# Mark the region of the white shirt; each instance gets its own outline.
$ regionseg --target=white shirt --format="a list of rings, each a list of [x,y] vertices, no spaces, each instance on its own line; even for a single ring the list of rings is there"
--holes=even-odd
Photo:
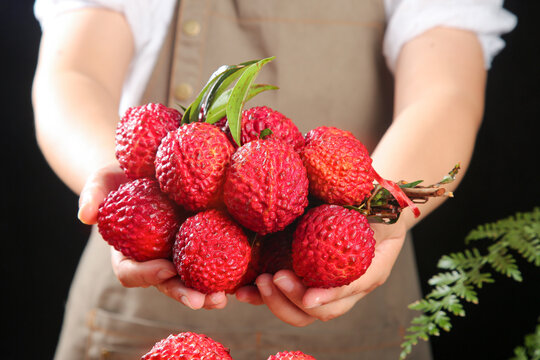
[[[503,0],[384,0],[387,23],[383,46],[383,52],[389,69],[393,72],[400,51],[405,43],[433,27],[440,26],[453,27],[476,32],[483,50],[485,66],[489,69],[493,58],[506,46],[500,36],[514,29],[517,23],[517,17],[503,8]],[[176,0],[36,0],[34,10],[43,30],[59,13],[86,7],[104,7],[123,13],[131,28],[135,43],[135,52],[131,67],[125,81],[119,112],[123,113],[127,107],[137,104],[143,93],[154,66],[174,11]]]

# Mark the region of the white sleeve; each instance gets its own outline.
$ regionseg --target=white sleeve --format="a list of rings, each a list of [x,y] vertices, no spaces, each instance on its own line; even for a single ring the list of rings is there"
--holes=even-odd
[[[440,26],[453,27],[471,31],[476,33],[483,50],[485,67],[489,70],[493,58],[504,48],[505,42],[500,36],[513,30],[517,23],[517,17],[503,8],[503,0],[384,0],[387,19],[387,26],[383,46],[383,51],[388,66],[392,72],[395,70],[396,62],[403,45],[408,41],[433,27]]]
[[[121,115],[126,108],[139,102],[153,69],[174,13],[176,0],[36,0],[34,7],[34,13],[42,28],[46,29],[49,22],[54,20],[57,15],[68,11],[91,7],[103,7],[123,14],[131,29],[134,39],[135,53],[124,84],[123,93],[119,111]]]

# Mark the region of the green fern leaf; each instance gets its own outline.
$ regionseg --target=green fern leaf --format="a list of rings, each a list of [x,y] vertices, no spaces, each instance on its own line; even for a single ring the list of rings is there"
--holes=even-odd
[[[454,270],[452,269],[467,269],[481,266],[484,261],[483,257],[479,250],[475,248],[471,249],[467,249],[462,252],[452,253],[448,255],[443,256],[439,261],[437,267],[444,269]]]
[[[428,284],[432,286],[441,286],[448,285],[454,283],[463,278],[463,273],[459,271],[453,271],[451,272],[439,273],[428,280]]]
[[[521,234],[510,236],[510,234],[507,238],[509,247],[516,251],[528,261],[536,266],[540,266],[540,224],[531,224],[530,226],[526,226],[521,229]]]
[[[514,357],[510,360],[540,360],[540,317],[538,320],[539,324],[538,324],[534,333],[526,335],[524,341],[524,345],[518,347],[514,349]]]
[[[437,313],[433,314],[433,320],[436,325],[442,329],[446,331],[450,331],[451,329],[451,325],[450,318],[445,311],[438,311]]]
[[[478,269],[474,269],[468,273],[469,280],[467,281],[479,288],[482,288],[483,284],[486,283],[493,283],[494,281],[490,273],[483,273],[478,270]]]
[[[439,285],[441,286],[437,286],[431,293],[426,296],[429,298],[442,298],[451,294],[452,290],[452,288],[450,286],[446,285]]]
[[[443,256],[439,260],[437,265],[440,269],[447,270],[431,277],[428,282],[432,290],[425,298],[410,304],[409,308],[423,313],[411,320],[412,326],[408,327],[401,346],[400,359],[405,359],[420,339],[426,340],[431,336],[439,335],[440,329],[451,331],[451,320],[449,314],[457,316],[466,316],[461,300],[473,303],[478,303],[478,295],[475,289],[480,288],[485,284],[494,282],[491,272],[485,269],[487,264],[495,271],[503,274],[517,281],[521,281],[522,277],[511,251],[515,251],[528,261],[540,267],[540,208],[535,208],[531,213],[518,213],[511,217],[492,223],[479,226],[467,235],[466,242],[488,239],[493,240],[487,248],[487,253],[483,254],[477,248],[473,248]],[[536,334],[526,338],[525,345],[516,349],[514,360],[531,359],[540,360],[540,325]]]
[[[477,293],[472,285],[463,283],[464,282],[459,282],[453,286],[453,290],[456,295],[461,298],[467,300],[465,301],[470,302],[476,304],[478,303],[478,298]]]
[[[490,252],[489,256],[487,258],[488,261],[493,268],[495,270],[502,274],[512,278],[521,283],[522,279],[521,273],[517,267],[515,258],[510,254],[508,253],[506,248],[502,248],[497,251]]]

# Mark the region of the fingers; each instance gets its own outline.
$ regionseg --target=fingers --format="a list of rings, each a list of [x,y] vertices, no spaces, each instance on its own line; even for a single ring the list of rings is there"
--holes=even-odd
[[[181,303],[190,308],[195,310],[200,309],[205,305],[205,295],[194,290],[187,288],[180,279],[179,277],[174,277],[161,283],[154,285],[158,290],[167,296]]]
[[[120,283],[125,287],[147,287],[159,284],[170,278],[175,277],[177,273],[172,262],[164,259],[153,260],[142,262],[137,262],[126,257],[122,253],[111,247],[111,258],[113,270]]]
[[[307,314],[312,317],[319,320],[326,321],[333,319],[342,315],[348,311],[364,294],[359,294],[349,293],[341,297],[329,297],[330,300],[324,305],[318,300],[311,303],[306,303],[306,297],[309,292],[313,290],[319,290],[332,292],[335,289],[312,289],[306,288],[293,272],[288,270],[283,270],[275,274],[273,279],[274,283],[285,296],[300,309]]]
[[[111,259],[114,272],[121,284],[125,287],[144,287],[155,286],[159,291],[177,301],[193,309],[220,309],[225,307],[227,303],[227,297],[223,292],[219,292],[206,295],[192,289],[187,288],[178,276],[175,267],[170,261],[163,259],[153,260],[142,262],[137,262],[126,257],[121,253],[111,248]]]
[[[202,308],[207,309],[221,309],[225,307],[227,303],[227,297],[224,292],[218,292],[206,295],[195,290],[186,287],[179,277],[174,277],[160,284],[156,285],[156,287],[160,292],[194,310],[197,310]]]
[[[88,179],[79,197],[79,208],[78,217],[81,222],[89,225],[97,223],[97,214],[99,206],[110,191],[117,189],[120,185],[128,180],[122,170],[115,164],[111,164],[93,173]]]
[[[245,286],[238,289],[235,294],[237,299],[242,302],[248,303],[252,305],[260,305],[264,304],[264,302],[256,286]]]
[[[298,305],[294,303],[274,284],[272,275],[268,274],[262,274],[256,279],[256,283],[263,301],[273,313],[277,317],[281,320],[291,325],[300,327],[309,325],[316,320],[316,319],[302,310]],[[291,291],[291,297],[293,292],[295,294],[294,298],[297,298],[298,294],[297,293],[302,289],[293,287]]]
[[[306,288],[295,274],[289,270],[282,270],[275,274],[273,278],[268,274],[264,274],[258,277],[256,282],[262,299],[272,312],[280,319],[292,325],[299,326],[304,326],[318,319],[323,321],[327,321],[343,315],[348,311],[363,297],[377,287],[383,284],[389,275],[404,242],[405,231],[395,231],[379,234],[379,241],[375,249],[375,255],[371,264],[366,273],[357,280],[346,286],[325,289],[319,288]]]

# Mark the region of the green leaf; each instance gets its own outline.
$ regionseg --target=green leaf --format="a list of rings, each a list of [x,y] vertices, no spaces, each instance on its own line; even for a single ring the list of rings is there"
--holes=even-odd
[[[443,308],[458,316],[464,316],[465,314],[464,310],[460,302],[458,297],[454,295],[449,295],[441,300],[441,304],[442,308]]]
[[[412,188],[418,185],[424,181],[422,180],[417,180],[417,181],[405,183],[404,184],[400,184],[398,185],[402,188]]]
[[[198,109],[203,111],[202,115],[203,119],[206,119],[209,109],[213,104],[215,99],[219,98],[223,92],[225,92],[234,81],[237,80],[248,67],[250,65],[256,63],[256,60],[244,63],[229,67],[223,74],[219,75],[216,80],[208,89],[204,95],[204,97]]]
[[[454,181],[456,176],[459,171],[460,167],[460,165],[459,163],[454,166],[454,168],[438,183],[441,184],[446,184],[450,183]]]
[[[216,123],[226,115],[226,106],[232,92],[232,89],[227,89],[215,100],[209,108],[207,113],[205,122],[212,124]],[[276,86],[264,84],[255,84],[250,87],[248,94],[246,98],[246,102],[253,98],[255,96],[265,91],[270,90],[275,90],[280,89]]]
[[[452,289],[450,286],[446,285],[440,285],[442,286],[437,286],[431,293],[426,296],[429,298],[441,298],[446,296],[450,294],[452,290]]]
[[[240,134],[241,132],[241,113],[251,86],[254,80],[263,66],[270,61],[271,61],[276,57],[272,57],[260,60],[248,66],[242,74],[233,88],[228,102],[226,108],[226,114],[228,121],[230,131],[233,138],[238,145],[241,146]]]
[[[512,278],[520,283],[522,280],[521,273],[516,265],[516,261],[512,255],[508,253],[506,247],[501,249],[490,253],[488,257],[488,261],[495,270],[502,274]]]
[[[467,269],[481,266],[486,261],[478,249],[474,248],[472,249],[467,249],[462,252],[453,253],[448,255],[442,256],[437,265],[439,268],[446,269]]]
[[[477,287],[482,289],[483,284],[486,283],[493,283],[494,281],[490,273],[481,273],[478,269],[474,269],[468,273],[469,281],[469,282],[473,284]]]
[[[433,315],[433,320],[435,324],[441,328],[446,331],[450,331],[451,327],[450,319],[446,312],[442,311],[439,311],[434,314]]]
[[[451,284],[463,278],[463,273],[458,271],[453,271],[451,272],[439,273],[428,280],[428,284],[432,285],[433,286],[442,285],[446,285]]]
[[[535,208],[531,213],[518,213],[514,216],[491,223],[482,225],[471,231],[467,237],[466,242],[474,240],[489,239],[493,242],[487,248],[487,254],[482,254],[477,248],[467,249],[463,251],[442,256],[437,264],[439,268],[450,270],[436,275],[429,279],[429,284],[434,288],[425,298],[410,304],[409,308],[424,313],[411,321],[414,326],[407,328],[401,347],[401,358],[405,358],[411,351],[412,346],[416,344],[417,340],[427,335],[437,334],[437,327],[448,331],[452,328],[447,313],[463,317],[465,313],[461,300],[474,303],[479,303],[476,288],[481,288],[484,284],[494,282],[491,272],[484,271],[488,263],[494,270],[502,273],[517,281],[521,281],[521,274],[510,251],[514,250],[530,262],[540,266],[540,208]],[[525,338],[525,346],[516,348],[514,359],[531,359],[540,360],[540,324],[536,333]]]
[[[261,139],[264,139],[269,136],[273,134],[273,131],[271,129],[267,128],[264,128],[259,135],[260,140]]]
[[[476,304],[478,303],[478,299],[476,291],[475,291],[473,286],[468,284],[465,284],[461,281],[457,283],[452,287],[452,291],[459,297],[466,300],[468,302],[470,302]]]
[[[205,86],[198,95],[196,99],[190,104],[186,110],[182,119],[182,124],[193,122],[197,121],[199,117],[201,103],[206,93],[210,88],[219,78],[222,75],[232,67],[228,65],[222,65],[211,75]]]

